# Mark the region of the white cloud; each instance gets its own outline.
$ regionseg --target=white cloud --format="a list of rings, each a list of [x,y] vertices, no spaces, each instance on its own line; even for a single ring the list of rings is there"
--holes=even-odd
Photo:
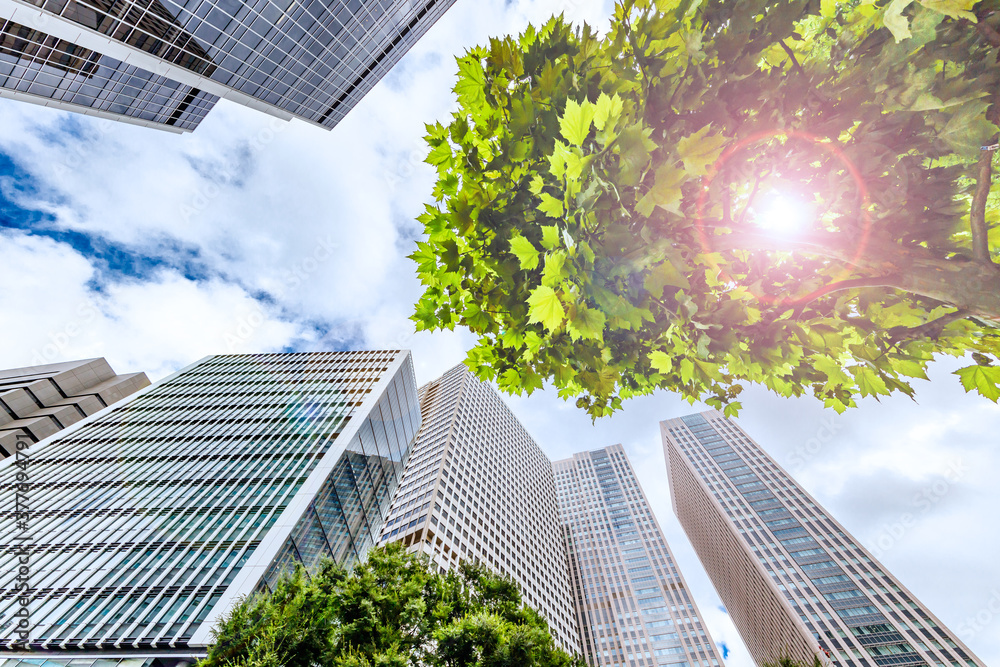
[[[0,310],[5,338],[3,368],[82,358],[105,356],[118,372],[145,371],[154,380],[209,354],[282,348],[289,340],[310,335],[301,325],[281,320],[266,310],[240,287],[217,279],[196,282],[169,270],[160,271],[149,280],[118,282],[99,292],[90,282],[95,272],[87,259],[66,245],[42,238],[7,232],[0,239],[0,283],[8,287],[0,292]]]

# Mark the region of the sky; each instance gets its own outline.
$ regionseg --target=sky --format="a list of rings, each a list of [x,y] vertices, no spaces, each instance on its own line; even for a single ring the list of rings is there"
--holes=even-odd
[[[454,106],[455,56],[493,36],[517,32],[556,13],[600,27],[608,23],[612,5],[607,0],[459,0],[395,68],[331,133],[295,120],[289,124],[222,100],[195,132],[181,136],[0,99],[0,368],[104,356],[119,373],[145,371],[153,381],[210,354],[392,347],[412,349],[419,383],[428,381],[462,360],[473,339],[466,331],[415,334],[408,317],[421,290],[408,256],[421,232],[415,219],[430,196],[434,174],[422,161],[424,123],[445,120]],[[997,482],[1000,408],[981,397],[964,393],[952,372],[958,363],[948,359],[935,365],[929,382],[918,381],[916,401],[903,397],[865,401],[840,417],[811,399],[785,399],[753,387],[745,392],[740,424],[987,664],[1000,664],[1000,486]],[[623,412],[597,423],[547,389],[526,397],[510,397],[511,407],[552,460],[619,442],[625,446],[714,639],[726,645],[729,666],[748,667],[753,664],[671,509],[658,421],[705,409],[663,392],[627,403]]]

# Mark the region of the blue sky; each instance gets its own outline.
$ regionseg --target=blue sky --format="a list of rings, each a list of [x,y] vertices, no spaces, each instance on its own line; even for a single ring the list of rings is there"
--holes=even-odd
[[[461,360],[471,340],[463,331],[416,335],[407,318],[420,289],[407,256],[420,229],[414,221],[431,191],[433,171],[422,163],[424,123],[445,118],[453,106],[454,56],[467,47],[562,11],[572,18],[605,25],[611,6],[607,1],[461,0],[332,133],[298,122],[286,123],[222,101],[194,134],[178,136],[0,99],[0,296],[0,368],[104,355],[119,372],[145,371],[155,380],[210,353],[385,347],[413,349],[420,382],[429,380]],[[1000,607],[1000,524],[994,511],[1000,504],[999,408],[980,397],[963,393],[946,360],[918,387],[917,402],[898,396],[836,416],[812,401],[779,398],[757,389],[749,390],[740,423],[865,545],[878,550],[884,564],[987,662],[1000,665]],[[625,445],[715,639],[728,645],[730,666],[747,667],[752,663],[670,508],[657,421],[696,410],[666,392],[630,402],[623,413],[593,425],[585,414],[546,391],[510,399],[511,406],[552,459],[619,442]]]

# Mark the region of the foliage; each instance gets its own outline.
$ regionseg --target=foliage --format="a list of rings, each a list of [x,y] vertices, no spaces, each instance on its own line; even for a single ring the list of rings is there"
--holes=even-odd
[[[763,667],[823,667],[823,664],[818,656],[815,656],[811,664],[808,666],[802,663],[798,662],[791,658],[782,656],[776,663],[764,663]]]
[[[840,412],[861,397],[906,392],[936,354],[972,355],[976,364],[959,372],[964,387],[996,400],[999,393],[1000,275],[990,256],[1000,236],[1000,206],[989,189],[996,127],[1000,14],[993,3],[968,0],[622,0],[607,34],[570,26],[560,16],[517,37],[497,38],[459,58],[458,108],[448,124],[428,125],[429,162],[438,170],[433,202],[421,217],[427,236],[412,256],[425,289],[413,317],[420,329],[467,327],[479,337],[466,362],[478,375],[515,394],[540,388],[547,379],[595,418],[619,409],[622,399],[665,388],[735,413],[744,382],[761,383],[784,397],[811,393]],[[809,211],[803,227],[782,233],[768,227],[782,207]]]
[[[348,667],[582,667],[582,663],[555,647],[546,622],[532,609],[524,606],[515,583],[478,565],[463,564],[459,572],[438,573],[431,570],[426,561],[405,552],[399,544],[372,550],[366,561],[349,572],[327,560],[315,576],[309,577],[301,567],[277,584],[272,594],[256,595],[241,601],[216,627],[214,641],[200,667],[312,667],[316,665]]]

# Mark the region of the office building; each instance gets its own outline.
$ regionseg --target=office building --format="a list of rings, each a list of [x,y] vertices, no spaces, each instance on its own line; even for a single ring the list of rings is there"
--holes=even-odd
[[[569,556],[575,607],[586,660],[594,667],[719,667],[723,660],[705,625],[621,444],[578,454],[553,464],[564,539]]]
[[[983,663],[772,459],[738,425],[715,410],[661,422],[674,509],[756,663],[773,662],[783,654],[808,663],[817,655],[826,663],[842,667],[903,665],[933,667],[985,667]]]
[[[560,537],[556,496],[550,461],[490,385],[475,378],[462,364],[419,389],[424,421],[386,524],[382,542],[401,541],[414,552],[425,553],[441,569],[453,568],[462,560],[477,561],[512,578],[520,586],[524,602],[542,614],[558,644],[571,652],[579,652],[579,632],[573,615],[566,556]]]
[[[149,381],[145,373],[117,375],[104,358],[98,358],[28,367],[0,371],[0,459],[14,455],[18,440],[23,446],[40,441],[149,385]]]
[[[377,538],[420,422],[412,364],[408,351],[213,355],[22,452],[29,465],[20,468],[12,457],[0,463],[0,501],[6,509],[25,502],[14,490],[26,484],[27,515],[0,514],[0,646],[21,656],[4,667],[35,665],[40,658],[72,662],[73,667],[147,664],[170,665],[204,656],[216,621],[244,595],[270,589],[283,571],[297,561],[313,570],[324,555],[347,565],[363,557]],[[19,566],[29,580],[29,596],[15,594]],[[29,618],[25,636],[16,631],[26,614]]]
[[[178,132],[193,130],[221,97],[286,120],[297,118],[328,129],[336,125],[455,1],[451,0],[356,0],[332,3],[315,0],[0,0],[0,95]]]

